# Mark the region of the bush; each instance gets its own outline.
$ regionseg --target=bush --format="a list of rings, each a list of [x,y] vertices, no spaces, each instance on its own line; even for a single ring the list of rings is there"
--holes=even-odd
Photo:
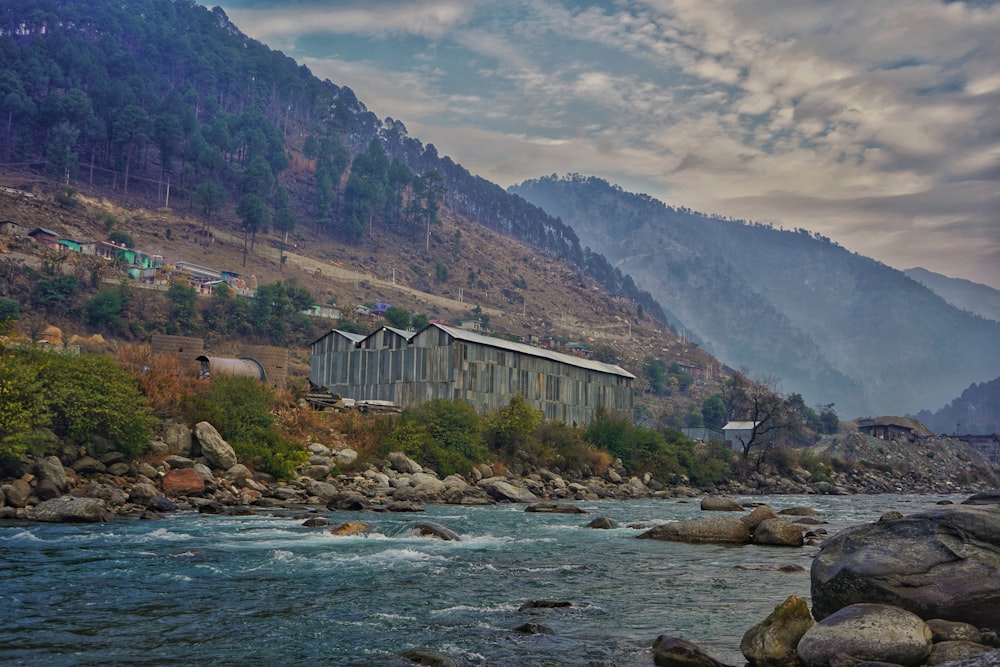
[[[2,402],[0,413],[0,458],[17,458],[29,450],[33,430],[48,425],[51,417],[45,400],[44,385],[41,377],[42,363],[42,353],[38,351],[4,347],[0,345],[0,395]]]
[[[435,469],[440,476],[468,472],[474,464],[488,461],[488,451],[482,442],[480,419],[474,408],[466,402],[436,399],[424,403],[415,408],[405,411],[400,425],[381,443],[378,454],[384,458],[390,451],[401,451],[419,460],[422,464]]]
[[[213,378],[202,391],[185,399],[184,408],[190,422],[209,421],[233,447],[239,460],[252,468],[266,472],[280,479],[287,479],[294,476],[296,467],[307,458],[305,449],[281,437],[275,425],[276,420],[272,412],[275,406],[274,391],[252,378],[219,376]]]
[[[79,443],[92,443],[95,437],[104,438],[114,442],[118,450],[130,457],[140,456],[147,449],[156,419],[132,376],[111,358],[103,355],[83,355],[79,357],[45,355],[40,377],[44,386],[44,393],[52,418],[51,427],[58,436],[67,436]]]

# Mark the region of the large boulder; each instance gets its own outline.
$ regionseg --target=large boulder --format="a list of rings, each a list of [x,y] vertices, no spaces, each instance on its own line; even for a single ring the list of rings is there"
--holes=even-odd
[[[805,667],[825,667],[843,661],[843,656],[850,656],[854,664],[867,661],[891,663],[908,667],[922,664],[923,660],[930,654],[932,646],[932,634],[928,626],[917,615],[897,607],[879,604],[856,604],[844,608],[818,622],[803,635],[798,645],[798,655]]]
[[[0,488],[6,499],[6,504],[15,507],[24,507],[27,503],[32,493],[31,485],[23,479],[15,479]]]
[[[725,665],[707,654],[695,644],[682,639],[666,635],[661,635],[653,642],[653,663],[658,667],[726,667]]]
[[[391,469],[404,474],[410,474],[421,473],[422,469],[421,465],[410,458],[405,454],[401,452],[390,452],[388,457],[389,461],[389,465]]]
[[[495,477],[481,480],[478,484],[481,487],[494,499],[503,502],[516,502],[531,503],[536,502],[540,499],[529,490],[524,488],[515,486],[500,478]]]
[[[761,523],[766,520],[779,518],[777,514],[767,505],[759,505],[752,510],[748,515],[741,517],[741,519],[751,532],[754,532]]]
[[[802,546],[804,541],[802,528],[795,524],[780,518],[765,519],[758,525],[753,534],[753,540],[755,544],[764,545],[787,546]]]
[[[33,521],[48,522],[67,522],[71,523],[90,522],[101,522],[109,520],[111,516],[101,500],[93,498],[79,498],[67,496],[60,497],[42,502],[26,510],[24,515],[26,519]]]
[[[68,483],[68,478],[65,470],[59,458],[55,456],[50,456],[38,459],[35,463],[35,470],[37,475],[40,479],[49,480],[61,491],[65,491]]]
[[[891,604],[908,610],[924,618],[941,618],[969,623],[977,627],[1000,628],[1000,505],[952,505],[892,521],[875,523],[844,531],[827,541],[813,561],[811,572],[811,589],[814,616],[819,620],[848,605],[863,602]]]
[[[195,425],[194,433],[201,447],[202,453],[212,466],[218,469],[228,470],[237,464],[238,460],[235,452],[231,445],[223,439],[214,426],[207,422],[203,421]]]
[[[701,500],[701,509],[707,511],[725,511],[742,512],[744,508],[731,499],[719,496],[707,496]]]
[[[740,645],[740,649],[752,667],[798,667],[799,662],[796,650],[801,637],[815,624],[805,599],[793,595],[777,606],[769,616],[746,632],[743,636]]]
[[[165,474],[161,482],[161,486],[164,493],[173,496],[201,496],[205,491],[206,486],[205,481],[196,469],[192,468],[182,468],[180,469],[172,469]]]
[[[750,534],[745,524],[737,518],[725,517],[712,517],[696,520],[680,521],[657,526],[637,536],[641,539],[653,539],[694,543],[726,543],[745,544],[750,542]]]

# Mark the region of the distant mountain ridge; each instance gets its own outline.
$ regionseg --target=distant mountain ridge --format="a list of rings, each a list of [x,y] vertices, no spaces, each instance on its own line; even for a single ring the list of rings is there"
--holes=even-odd
[[[920,267],[915,267],[903,271],[906,275],[932,290],[946,301],[956,307],[976,314],[984,318],[1000,322],[1000,290],[964,279],[954,278],[939,274]]]
[[[947,402],[971,383],[1000,375],[1000,324],[960,310],[904,274],[867,257],[849,252],[826,238],[802,229],[786,231],[765,224],[729,220],[667,205],[651,197],[629,193],[598,178],[571,175],[564,178],[549,176],[513,186],[510,190],[557,216],[576,231],[582,243],[631,275],[704,344],[707,350],[731,366],[777,376],[785,390],[802,393],[808,402],[834,402],[842,415],[904,414]]]

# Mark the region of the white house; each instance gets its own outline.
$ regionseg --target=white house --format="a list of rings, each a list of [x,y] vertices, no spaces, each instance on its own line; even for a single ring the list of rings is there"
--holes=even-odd
[[[753,430],[761,422],[745,421],[733,421],[727,423],[723,428],[724,440],[731,449],[737,451],[742,451],[744,446],[751,439]]]

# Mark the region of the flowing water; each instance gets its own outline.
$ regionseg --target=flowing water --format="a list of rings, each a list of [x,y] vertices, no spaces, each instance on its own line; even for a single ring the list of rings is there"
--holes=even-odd
[[[332,521],[363,520],[377,533],[336,537],[324,528],[304,528],[292,513],[226,517],[192,514],[171,515],[164,521],[117,520],[106,524],[0,524],[0,664],[49,665],[403,665],[397,654],[416,647],[439,651],[466,665],[651,665],[650,644],[661,633],[686,638],[730,665],[744,663],[738,648],[741,635],[791,594],[809,597],[809,565],[816,548],[694,545],[635,539],[645,528],[665,522],[706,516],[696,499],[581,502],[590,515],[525,513],[523,504],[482,507],[430,506],[421,514],[329,513]],[[769,504],[774,510],[802,505],[818,509],[831,535],[842,527],[872,520],[892,508],[907,514],[931,508],[942,496],[767,496],[737,499]],[[460,542],[446,542],[418,535],[412,526],[423,521],[437,523],[463,535]],[[523,602],[540,599],[570,602],[570,607],[518,611]],[[619,527],[607,531],[584,528],[593,517],[610,517]],[[524,623],[542,623],[549,632],[529,635],[513,631]],[[802,565],[804,572],[777,571],[786,564]]]

